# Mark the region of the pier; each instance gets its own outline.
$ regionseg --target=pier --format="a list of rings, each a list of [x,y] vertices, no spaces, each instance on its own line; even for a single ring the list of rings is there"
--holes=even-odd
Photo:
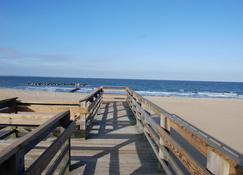
[[[21,101],[17,96],[0,100],[0,172],[4,174],[16,175],[21,174],[84,174],[88,175],[101,174],[131,174],[135,175],[144,174],[150,175],[163,174],[167,174],[171,175],[175,174],[216,175],[238,175],[243,174],[243,155],[178,116],[171,114],[127,87],[107,87],[98,88],[84,97],[77,101],[41,101],[36,99]]]

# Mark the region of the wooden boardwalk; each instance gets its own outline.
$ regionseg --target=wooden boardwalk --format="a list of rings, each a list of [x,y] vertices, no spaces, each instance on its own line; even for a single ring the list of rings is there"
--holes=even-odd
[[[137,174],[149,174],[147,175],[163,174],[159,168],[157,159],[151,147],[145,137],[143,133],[139,133],[136,125],[136,121],[134,116],[127,103],[128,102],[114,101],[103,102],[97,115],[94,119],[87,135],[88,139],[86,140],[76,139],[72,139],[71,144],[71,174],[83,174],[88,175],[99,174],[112,174],[116,175],[123,174],[125,175],[130,174],[136,175]]]
[[[99,87],[80,100],[76,101],[44,101],[28,102],[18,101],[16,97],[12,98],[8,98],[0,100],[0,170],[2,174],[16,175],[23,174],[46,174],[50,175],[55,174],[81,174],[92,175],[96,174],[135,175],[145,174],[149,175],[162,174],[175,175],[173,174],[184,175],[190,174],[203,175],[239,175],[243,174],[243,155],[184,120],[180,117],[166,111],[127,87]]]

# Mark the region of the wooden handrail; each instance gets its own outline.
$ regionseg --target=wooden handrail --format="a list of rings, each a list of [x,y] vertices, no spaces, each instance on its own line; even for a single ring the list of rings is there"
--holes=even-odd
[[[110,86],[106,85],[101,87],[103,89],[115,89],[115,90],[117,89],[121,90],[119,89],[125,90],[129,87],[125,86]]]
[[[168,148],[173,152],[176,157],[178,156],[178,159],[181,160],[181,164],[182,163],[186,162],[185,166],[188,170],[189,172],[193,174],[203,175],[207,175],[211,174],[204,169],[203,169],[201,165],[194,159],[182,148],[169,136],[167,132],[162,129],[159,124],[154,121],[146,111],[144,111],[142,107],[133,99],[131,99],[131,103],[130,104],[135,106],[136,110],[135,114],[136,116],[136,112],[140,112],[143,119],[141,121],[145,128],[145,133],[149,135],[153,135],[152,133],[148,131],[149,129],[150,128],[155,131],[156,135],[157,133],[159,137],[163,138],[163,142],[166,143],[167,148]],[[155,141],[156,145],[159,149],[159,146],[160,148],[159,141]],[[158,155],[159,153],[158,149],[155,153]],[[154,141],[155,140],[150,137],[147,137],[150,139]],[[179,153],[179,157],[178,155]]]
[[[239,153],[211,136],[192,125],[179,117],[166,111],[150,101],[144,98],[140,95],[127,87],[128,97],[128,101],[134,113],[137,118],[142,118],[142,124],[153,130],[163,141],[165,146],[177,156],[177,157],[187,168],[189,172],[194,173],[196,169],[192,169],[192,167],[196,167],[200,170],[197,174],[200,172],[203,174],[207,174],[209,172],[205,169],[202,169],[199,163],[195,164],[196,160],[189,154],[179,145],[176,142],[168,133],[170,133],[170,126],[177,131],[190,143],[199,151],[206,157],[211,152],[215,153],[224,160],[230,165],[230,174],[242,173],[243,161],[243,156]],[[165,124],[164,128],[154,121],[151,116],[152,114],[163,117]],[[156,146],[161,147],[161,144]],[[147,132],[152,135],[150,131]],[[143,109],[147,107],[149,109]],[[149,138],[153,140],[151,136]],[[156,143],[155,139],[153,142]],[[179,155],[176,154],[179,153]],[[184,163],[187,162],[187,164]]]
[[[178,115],[172,114],[163,109],[150,101],[146,99],[134,91],[132,91],[132,93],[142,99],[142,101],[148,103],[154,110],[155,111],[162,114],[166,117],[167,117],[173,121],[174,121],[179,125],[184,128],[188,129],[191,133],[196,134],[202,139],[206,141],[217,149],[219,149],[226,152],[225,153],[226,155],[227,153],[229,157],[235,158],[235,160],[240,162],[241,159],[243,159],[243,155],[215,138],[206,133],[195,126],[184,120],[180,117]],[[129,92],[131,92],[131,91],[129,88]],[[239,159],[240,157],[240,161]]]
[[[101,86],[100,88],[98,88],[93,91],[81,100],[80,99],[80,103],[81,111],[82,111],[80,115],[75,118],[76,122],[79,126],[80,133],[80,137],[86,138],[86,134],[87,130],[91,124],[93,119],[99,108],[102,101],[103,89]]]
[[[32,131],[11,144],[11,145],[0,151],[0,167],[1,173],[14,174],[21,174],[25,173],[36,172],[33,174],[40,174],[44,169],[50,162],[51,160],[61,148],[64,142],[69,141],[70,137],[76,126],[75,123],[70,120],[70,111],[66,111],[61,113],[50,119]],[[47,148],[33,164],[29,167],[27,171],[25,171],[24,158],[25,154],[34,148],[38,143],[44,139],[53,131],[60,126],[65,129],[63,132],[50,147]],[[70,141],[68,145],[70,148]],[[12,168],[10,170],[8,166]]]
[[[7,102],[13,101],[17,101],[15,100],[19,97],[14,97],[12,98],[2,99],[0,100],[0,104]]]
[[[93,97],[102,93],[103,91],[103,89],[102,88],[98,88],[96,89],[82,99],[81,98],[80,103],[86,101],[91,101],[89,100],[93,99]]]
[[[12,97],[14,98],[9,98],[0,100],[0,111],[8,109],[8,110],[12,108],[14,111],[15,112],[17,112],[17,101],[16,103],[17,97]]]

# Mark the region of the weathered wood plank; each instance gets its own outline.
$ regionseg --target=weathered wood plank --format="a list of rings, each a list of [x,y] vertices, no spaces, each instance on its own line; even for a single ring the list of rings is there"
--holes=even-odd
[[[164,143],[166,147],[170,149],[174,154],[181,162],[187,169],[187,170],[193,174],[204,175],[209,175],[210,173],[204,168],[191,156],[179,145],[176,142],[169,134],[160,127],[160,125],[153,120],[140,106],[134,99],[132,102],[133,105],[137,107],[142,114],[142,115],[146,120],[154,131],[159,134],[160,138],[162,138]]]
[[[16,114],[8,113],[1,113],[0,116],[0,125],[3,126],[38,126],[42,124],[55,115],[53,114],[49,114],[47,115],[43,114],[43,116],[38,114],[36,115],[31,112],[29,113],[31,114],[23,113]]]
[[[63,132],[54,143],[49,147],[45,151],[29,168],[26,172],[28,174],[41,174],[41,173],[46,167],[52,159],[56,154],[56,151],[61,148],[63,144],[67,141],[68,137],[70,137],[76,126],[74,122],[72,122],[66,129],[64,133]]]
[[[17,103],[16,101],[17,97],[13,97],[15,98],[1,99],[0,100],[0,111],[4,112],[5,111],[10,112],[8,111],[16,112],[17,108]]]
[[[161,116],[162,124],[163,126],[159,128],[163,128],[167,131],[163,134],[170,132],[170,128],[172,128],[178,132],[185,139],[207,158],[211,151],[215,153],[219,156],[224,160],[227,161],[230,166],[229,174],[240,174],[241,170],[243,166],[243,156],[224,144],[195,127],[183,120],[179,117],[171,114],[164,110],[148,100],[144,98],[135,92],[127,88],[128,94],[128,101],[132,108],[140,108],[146,112],[140,111],[143,115],[147,116],[147,113],[151,115],[157,115]],[[173,140],[170,140],[170,136],[168,134],[167,142],[163,143],[169,147],[173,148],[176,155],[178,150],[175,150],[175,146],[172,144]],[[160,131],[157,130],[157,132],[162,134],[164,130],[159,129]],[[136,111],[137,109],[134,110],[135,114],[138,115]],[[185,153],[187,151],[181,150]],[[176,148],[180,147],[179,144]],[[188,156],[185,157],[189,158]],[[186,160],[181,160],[184,161]]]
[[[61,113],[50,119],[42,125],[28,134],[22,137],[5,149],[1,151],[0,152],[0,164],[2,163],[16,153],[22,147],[25,153],[29,151],[31,149],[39,142],[51,132],[49,131],[51,131],[59,125],[60,120],[64,117],[69,116],[69,111],[67,111],[62,113]]]
[[[71,153],[72,161],[71,170],[71,174],[108,174],[112,175],[123,174],[139,174],[152,175],[166,174],[159,170],[157,165],[158,161],[144,135],[137,130],[135,118],[126,102],[116,101],[111,101],[107,102],[103,102],[99,110],[92,123],[91,129],[87,135],[88,137],[87,141],[76,138],[71,139],[72,150]]]
[[[91,101],[94,99],[92,98],[102,94],[103,90],[102,88],[99,88],[95,90],[79,101],[81,102],[79,103],[84,102]]]

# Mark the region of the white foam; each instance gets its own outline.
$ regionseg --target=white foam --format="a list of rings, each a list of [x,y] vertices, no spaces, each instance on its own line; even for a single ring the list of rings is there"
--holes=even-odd
[[[224,93],[216,92],[205,92],[207,91],[201,92],[186,92],[182,89],[181,88],[178,92],[160,91],[135,91],[138,93],[145,96],[164,96],[168,97],[172,96],[185,97],[204,98],[228,98],[243,99],[243,95],[238,95],[237,93],[231,92],[222,92]],[[74,88],[70,87],[61,87],[43,86],[39,87],[31,86],[19,86],[18,89],[35,90],[43,91],[56,92],[69,92]],[[94,88],[90,87],[84,87],[79,90],[75,92],[84,93],[88,93],[94,90]],[[121,92],[117,92],[118,94]]]
[[[239,95],[236,93],[231,92],[227,93],[210,92],[198,92],[197,95],[198,93],[199,97],[205,97],[220,98],[239,98]]]
[[[88,93],[94,90],[94,88],[82,88],[76,92],[84,93]]]
[[[16,87],[19,89],[29,90],[40,91],[56,92],[69,92],[75,88],[69,87],[61,87],[45,86],[38,87],[34,86],[22,86],[20,87]],[[82,88],[79,90],[75,92],[86,93],[90,92],[94,89],[92,88]]]
[[[195,94],[196,93],[188,92],[173,92],[159,91],[161,92],[155,91],[135,91],[138,93],[142,95],[155,96],[194,96]]]
[[[243,99],[243,95],[238,95],[237,93],[231,92],[222,93],[214,92],[182,92],[183,91],[176,92],[156,91],[135,91],[138,93],[145,96],[168,96],[166,97],[173,96],[186,97],[203,98],[238,98]]]

